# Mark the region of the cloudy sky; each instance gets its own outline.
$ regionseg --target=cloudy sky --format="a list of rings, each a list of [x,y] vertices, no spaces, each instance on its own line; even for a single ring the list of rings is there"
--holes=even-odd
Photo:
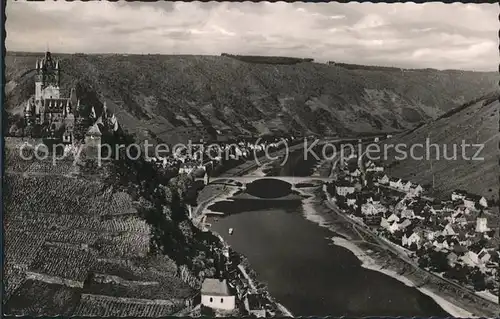
[[[198,54],[218,55],[222,52],[237,54],[270,55],[279,55],[314,58],[321,62],[329,60],[351,63],[421,68],[484,70],[493,72],[498,66],[498,4],[453,4],[431,3],[426,4],[316,3],[270,3],[166,2],[144,3],[118,2],[9,2],[6,9],[6,49],[13,51],[44,51],[47,46],[54,52]]]

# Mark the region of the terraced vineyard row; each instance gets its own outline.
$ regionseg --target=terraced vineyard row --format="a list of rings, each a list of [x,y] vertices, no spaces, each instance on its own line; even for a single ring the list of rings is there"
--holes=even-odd
[[[47,236],[46,240],[50,242],[56,242],[74,244],[85,244],[90,245],[94,244],[97,240],[99,234],[97,232],[78,229],[67,229],[65,230],[61,230],[51,231]]]
[[[34,176],[28,177],[6,176],[6,209],[7,213],[17,211],[38,211],[42,207],[50,210],[43,213],[67,214],[69,211],[73,214],[87,215],[93,205],[96,196],[102,193],[102,186],[97,183],[83,183],[78,180],[55,176]],[[24,190],[30,190],[28,193]]]
[[[8,217],[5,222],[5,226],[15,229],[33,229],[33,227],[39,230],[42,229],[74,229],[101,230],[101,222],[97,216],[69,215],[71,214],[58,214],[38,212],[35,210],[28,211],[17,210],[13,211],[7,211]]]
[[[119,296],[123,298],[130,298],[154,300],[162,300],[167,299],[172,296],[171,291],[168,287],[164,287],[160,285],[124,285],[112,283],[99,283],[93,282],[84,288],[84,293],[98,295]]]
[[[36,161],[29,166],[27,172],[39,173],[55,175],[62,175],[70,173],[76,170],[76,167],[74,166],[72,161],[64,161],[60,160],[55,162],[55,164],[50,160],[45,160],[43,161]]]
[[[42,232],[31,232],[29,233],[22,230],[8,229],[8,231],[5,235],[5,257],[6,263],[11,267],[25,269],[29,266],[45,241],[46,234]]]
[[[101,225],[102,229],[108,232],[132,232],[144,234],[150,234],[150,226],[143,220],[136,217],[132,217],[124,218],[115,217],[115,218],[108,220],[102,221]]]
[[[98,259],[92,270],[95,273],[117,276],[125,280],[134,281],[146,281],[150,282],[154,281],[163,282],[166,278],[175,277],[177,268],[174,261],[165,256],[156,262],[161,262],[161,268],[158,272],[155,268],[155,262],[152,258],[140,259]]]
[[[100,256],[111,258],[125,258],[137,256],[146,256],[149,251],[150,243],[150,239],[149,234],[126,233],[119,235],[104,234],[96,244],[98,248]]]
[[[164,304],[146,303],[124,299],[114,298],[108,298],[104,296],[92,295],[82,295],[81,301],[76,309],[74,316],[96,316],[100,317],[115,316],[140,317],[154,317],[167,316],[181,309],[184,305],[178,302],[176,303],[173,302]]]
[[[95,262],[95,256],[88,251],[73,248],[68,246],[56,245],[44,245],[30,267],[30,271],[51,276],[54,276],[79,282],[83,282],[86,278],[89,270]]]
[[[94,203],[89,209],[89,213],[94,215],[98,215],[103,217],[103,219],[113,219],[116,217],[124,217],[138,215],[137,212],[132,203],[132,198],[128,194],[121,192],[114,193],[110,194],[107,192],[103,192],[99,198],[99,200],[94,202]]]

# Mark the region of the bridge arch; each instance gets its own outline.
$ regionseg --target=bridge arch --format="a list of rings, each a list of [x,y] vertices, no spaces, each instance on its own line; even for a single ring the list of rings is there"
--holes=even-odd
[[[203,180],[206,186],[207,185],[218,182],[227,181],[236,181],[245,184],[251,183],[257,180],[267,179],[271,179],[280,180],[288,183],[292,185],[300,183],[312,182],[319,181],[323,183],[332,181],[332,178],[328,177],[312,176],[259,176],[225,176],[208,178],[206,176],[203,178],[196,178],[196,180]]]

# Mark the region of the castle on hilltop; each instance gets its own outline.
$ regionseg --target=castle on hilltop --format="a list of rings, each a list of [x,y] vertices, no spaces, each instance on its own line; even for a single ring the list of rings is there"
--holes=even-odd
[[[62,141],[69,144],[73,142],[73,131],[75,124],[75,116],[74,111],[79,105],[79,100],[77,100],[75,88],[72,88],[69,98],[61,97],[60,89],[61,71],[58,60],[53,59],[50,52],[46,52],[44,58],[36,61],[35,94],[27,102],[24,114],[26,126],[40,125],[45,136],[52,137],[62,137]]]

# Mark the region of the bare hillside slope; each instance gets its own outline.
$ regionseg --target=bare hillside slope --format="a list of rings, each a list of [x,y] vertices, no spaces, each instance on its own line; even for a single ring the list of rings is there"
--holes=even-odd
[[[102,102],[106,99],[110,108],[116,113],[120,123],[132,131],[157,136],[166,141],[177,135],[194,138],[207,127],[211,135],[216,130],[226,129],[235,134],[260,134],[272,132],[293,132],[316,133],[324,135],[345,134],[356,132],[386,132],[410,128],[423,121],[435,118],[448,110],[489,91],[496,86],[496,73],[425,70],[407,70],[380,68],[347,67],[308,62],[289,65],[246,62],[228,56],[110,55],[54,55],[61,59],[63,75],[62,83],[64,90],[77,84],[92,103]],[[6,60],[6,97],[7,109],[12,113],[20,113],[24,102],[34,91],[34,72],[30,72],[40,54],[8,53]]]
[[[384,143],[396,145],[401,142],[408,149],[416,143],[422,143],[424,147],[415,147],[415,157],[425,156],[423,160],[416,159],[396,160],[397,153],[393,151],[388,152],[392,164],[388,172],[394,176],[426,184],[432,184],[431,161],[425,158],[426,141],[427,137],[430,144],[438,144],[440,151],[439,157],[434,147],[429,147],[432,160],[432,171],[434,172],[435,186],[443,195],[455,189],[464,189],[474,193],[482,195],[489,199],[498,199],[498,146],[500,141],[499,128],[499,93],[484,96],[448,113],[437,120],[424,125],[409,133],[395,136]],[[462,143],[471,144],[481,144],[485,146],[478,155],[479,147],[468,146],[462,153]],[[454,159],[444,159],[444,150],[446,146],[446,156]],[[454,144],[456,148],[454,152]]]

